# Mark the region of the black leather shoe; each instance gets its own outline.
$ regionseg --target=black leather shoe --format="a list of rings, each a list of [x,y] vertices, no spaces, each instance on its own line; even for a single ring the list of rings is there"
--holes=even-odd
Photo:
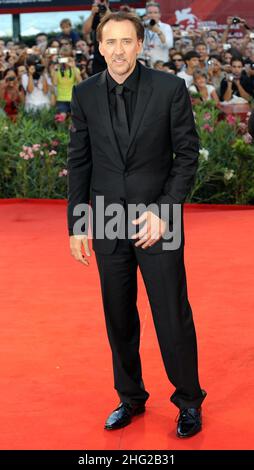
[[[131,421],[133,416],[141,414],[145,412],[145,403],[137,404],[130,404],[126,402],[120,402],[119,406],[109,415],[105,424],[105,429],[110,430],[118,429],[127,426]]]
[[[202,423],[201,408],[186,408],[182,410],[180,410],[180,411],[177,423],[177,436],[181,438],[186,437],[190,437],[201,431],[202,427]]]

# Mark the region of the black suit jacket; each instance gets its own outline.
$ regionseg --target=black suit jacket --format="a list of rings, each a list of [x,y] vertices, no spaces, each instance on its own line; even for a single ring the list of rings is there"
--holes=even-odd
[[[253,138],[254,140],[254,110],[253,110],[250,116],[248,123],[248,130],[251,135]]]
[[[73,215],[73,209],[78,204],[91,202],[94,213],[94,223],[93,250],[103,253],[111,253],[114,249],[117,240],[97,239],[95,232],[96,195],[104,195],[106,206],[111,203],[117,203],[122,205],[126,202],[136,204],[183,204],[193,183],[198,164],[199,141],[195,126],[190,98],[183,79],[167,73],[150,69],[140,64],[140,77],[136,107],[127,150],[124,156],[120,155],[111,122],[107,91],[106,70],[87,79],[74,87],[71,105],[72,113],[72,122],[67,162],[68,174],[68,222],[69,234],[73,234],[73,226],[78,217]],[[162,248],[160,240],[151,247],[144,251],[149,254],[161,252]],[[106,224],[110,217],[105,217]]]

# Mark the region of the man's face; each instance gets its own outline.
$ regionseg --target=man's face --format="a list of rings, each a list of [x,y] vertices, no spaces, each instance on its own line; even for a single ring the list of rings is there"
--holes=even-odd
[[[85,52],[88,50],[88,47],[86,42],[81,40],[79,41],[77,41],[76,44],[76,49],[79,49]]]
[[[158,7],[154,6],[150,6],[147,8],[147,12],[146,15],[149,20],[153,19],[157,22],[160,21],[161,16],[160,9]]]
[[[110,19],[103,28],[102,35],[102,40],[99,44],[99,48],[101,55],[103,55],[107,64],[109,71],[114,75],[119,77],[125,75],[135,67],[137,55],[141,52],[142,47],[142,43],[141,39],[138,39],[135,27],[131,21],[125,20],[118,22]]]
[[[239,61],[234,61],[232,64],[232,72],[236,77],[240,77],[241,73],[242,73],[243,67],[242,63]]]
[[[217,44],[216,40],[212,37],[208,37],[207,39],[207,43],[210,47],[210,49],[215,50],[217,48]]]
[[[188,62],[187,60],[187,65],[191,67],[191,68],[195,68],[199,66],[199,58],[195,57],[191,58]]]
[[[69,35],[71,31],[71,27],[70,24],[67,23],[63,23],[65,24],[62,24],[61,28],[63,32],[65,35]]]
[[[254,53],[254,43],[248,43],[245,49],[245,55],[248,57],[253,55]]]
[[[47,43],[47,36],[45,35],[39,35],[41,36],[37,36],[36,41],[37,45],[45,43]]]
[[[197,51],[200,56],[201,60],[206,58],[207,54],[207,49],[205,45],[200,45],[196,46],[196,53]]]

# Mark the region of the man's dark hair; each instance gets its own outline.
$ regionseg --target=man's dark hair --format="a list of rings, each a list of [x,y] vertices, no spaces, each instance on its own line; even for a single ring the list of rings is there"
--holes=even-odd
[[[204,42],[200,41],[195,44],[195,49],[196,47],[201,45],[206,47],[207,49],[207,46]]]
[[[215,59],[221,63],[222,63],[222,59],[220,55],[218,54],[210,54],[209,57],[208,61],[209,60]]]
[[[153,7],[157,7],[160,11],[161,9],[160,3],[159,3],[155,1],[148,1],[145,6],[146,8],[146,9],[151,6]]]
[[[69,18],[66,18],[62,19],[60,23],[60,27],[61,27],[65,24],[68,24],[71,28],[72,26],[72,24],[70,19]]]
[[[39,32],[41,33],[37,33],[35,37],[36,38],[41,37],[39,36],[44,36],[48,37],[49,36],[45,33],[43,32]]]
[[[173,61],[169,61],[164,63],[163,62],[163,66],[175,71],[175,73],[177,73],[177,69],[175,63]]]
[[[199,53],[194,50],[190,50],[192,51],[188,51],[184,56],[184,61],[186,62],[192,59],[193,58],[200,58],[200,57]]]
[[[241,62],[243,67],[244,65],[244,59],[242,57],[238,56],[233,56],[230,62],[231,65],[233,65],[233,63],[237,61],[237,62]]]
[[[106,23],[110,20],[116,21],[118,22],[126,20],[128,20],[132,22],[136,30],[137,35],[138,39],[144,40],[144,27],[139,17],[134,13],[127,12],[123,11],[119,11],[115,12],[111,12],[104,15],[101,20],[96,30],[96,36],[98,41],[101,42],[102,40],[102,31]]]

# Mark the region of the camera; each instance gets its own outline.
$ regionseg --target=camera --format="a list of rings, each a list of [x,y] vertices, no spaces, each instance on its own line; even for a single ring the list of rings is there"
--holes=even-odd
[[[227,76],[227,80],[231,82],[233,82],[234,78],[234,75],[232,74],[228,74]]]
[[[106,13],[107,9],[104,3],[105,2],[101,0],[101,3],[98,4],[99,14],[101,14],[101,15]]]
[[[85,59],[85,57],[82,51],[81,50],[77,50],[75,54],[76,62],[79,63],[83,60]]]
[[[232,24],[237,24],[241,22],[241,21],[238,17],[234,17],[232,20]]]
[[[35,72],[33,74],[33,78],[38,81],[45,68],[45,66],[41,64],[40,58],[38,56],[32,55],[27,59],[27,63],[28,67],[32,66],[32,64],[35,68]]]
[[[44,71],[45,67],[45,66],[40,63],[36,63],[35,66],[35,71],[39,74],[40,74]]]
[[[58,60],[59,65],[60,64],[64,64],[68,63],[68,57],[59,57]]]
[[[223,44],[223,50],[226,51],[230,50],[231,48],[231,44]]]
[[[152,28],[156,23],[157,22],[153,19],[149,20],[147,20],[144,22],[144,26],[147,27],[151,26]]]
[[[50,47],[48,50],[50,55],[54,55],[58,53],[58,48],[54,48]]]

